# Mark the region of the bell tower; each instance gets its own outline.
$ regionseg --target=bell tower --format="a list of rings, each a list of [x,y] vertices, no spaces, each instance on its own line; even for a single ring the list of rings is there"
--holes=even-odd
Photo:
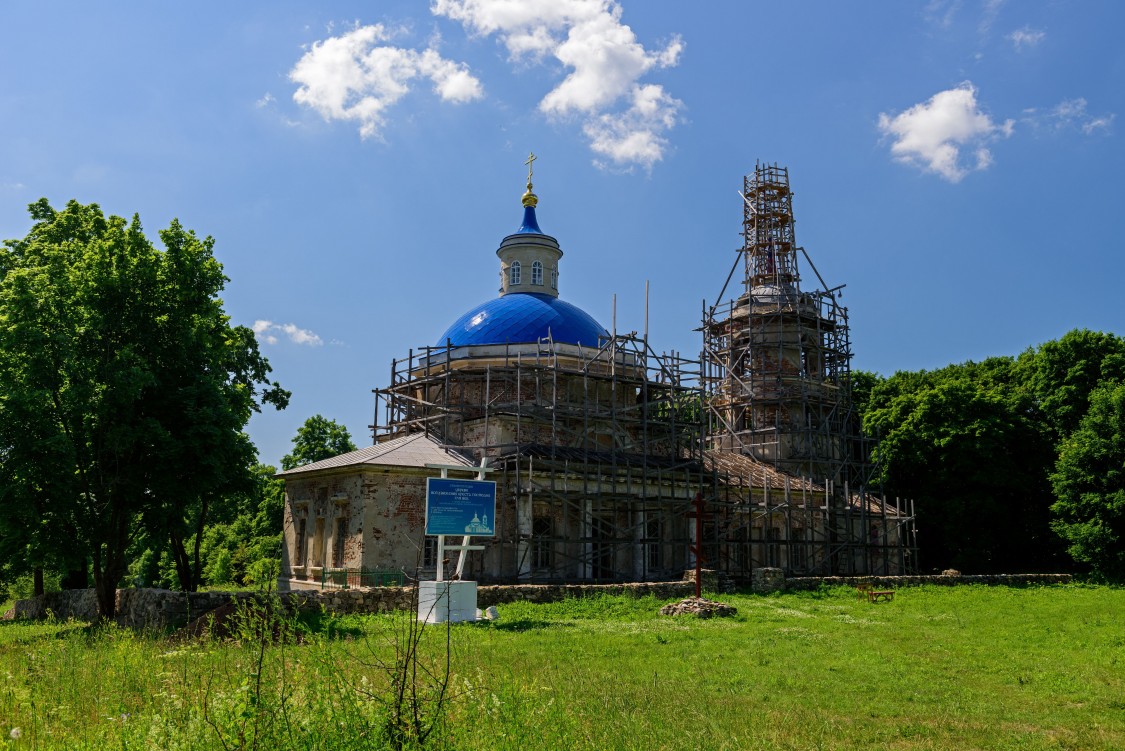
[[[525,163],[529,167],[526,190],[521,199],[524,210],[523,222],[517,231],[503,239],[497,253],[501,261],[500,278],[500,295],[519,293],[538,294],[558,298],[559,260],[563,254],[556,239],[543,233],[538,224],[536,214],[538,199],[532,187],[533,163],[538,158],[532,152]]]

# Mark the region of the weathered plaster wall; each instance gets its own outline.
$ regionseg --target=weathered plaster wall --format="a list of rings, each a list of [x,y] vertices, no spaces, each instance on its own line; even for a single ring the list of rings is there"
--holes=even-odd
[[[320,583],[324,568],[392,568],[415,572],[422,563],[423,532],[425,515],[425,477],[418,473],[365,468],[288,480],[285,516],[285,540],[282,577]],[[305,523],[304,543],[300,544],[302,519]],[[323,536],[317,536],[318,520],[323,528]]]
[[[293,571],[299,576],[319,579],[323,568],[357,567],[361,565],[363,552],[364,521],[362,499],[362,475],[353,472],[324,475],[310,478],[295,478],[287,481],[284,526],[283,569]]]

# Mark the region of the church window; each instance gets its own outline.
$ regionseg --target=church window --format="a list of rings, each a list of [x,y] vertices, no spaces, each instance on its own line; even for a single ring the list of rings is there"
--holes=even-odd
[[[558,283],[558,273],[557,268],[552,267],[551,272],[551,286],[553,289],[557,289]]]
[[[298,522],[298,528],[295,542],[296,546],[294,553],[295,566],[300,566],[304,565],[306,548],[306,518],[301,518]]]
[[[781,565],[781,528],[772,526],[766,528],[767,549],[766,547],[768,566],[777,568]]]
[[[345,544],[347,536],[348,520],[346,517],[338,517],[336,521],[336,527],[333,544],[333,566],[340,567],[344,565],[345,555]]]
[[[661,522],[659,518],[648,517],[645,523],[646,551],[646,563],[647,567],[650,572],[661,568],[661,541],[663,536],[663,532]]]
[[[324,517],[317,517],[315,522],[312,551],[310,558],[310,565],[314,567],[323,567],[325,556],[325,521]]]
[[[796,528],[791,531],[790,540],[791,569],[796,572],[802,572],[806,570],[808,566],[808,546],[806,542],[806,534],[804,529]]]
[[[551,538],[553,534],[553,521],[551,517],[533,517],[532,546],[532,567],[536,569],[551,569],[553,562],[553,552]]]
[[[437,564],[437,538],[428,536],[424,538],[423,549],[423,556],[422,565],[426,568],[434,568]]]
[[[521,265],[519,261],[514,261],[509,268],[509,285],[519,285],[521,282]]]
[[[543,285],[543,265],[539,260],[533,262],[532,269],[532,277],[531,281],[532,285],[541,286]]]

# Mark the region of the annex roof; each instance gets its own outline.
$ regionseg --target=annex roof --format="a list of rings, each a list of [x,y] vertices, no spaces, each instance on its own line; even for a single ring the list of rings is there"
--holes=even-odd
[[[800,492],[803,488],[806,492],[815,492],[824,488],[815,485],[809,480],[785,473],[768,464],[746,455],[720,450],[706,450],[704,454],[704,463],[707,468],[749,487],[769,487],[773,489],[784,490],[788,478],[790,491]]]
[[[471,461],[460,454],[443,447],[441,443],[425,433],[413,433],[316,462],[280,472],[275,476],[286,477],[321,470],[349,467],[372,466],[386,466],[423,468],[428,464],[457,464],[469,467],[475,466]]]
[[[805,478],[789,474],[775,468],[771,465],[746,455],[720,450],[706,450],[704,454],[704,465],[709,470],[717,471],[720,476],[720,481],[729,484],[733,481],[747,487],[769,488],[784,491],[788,479],[790,493],[806,492],[824,493],[823,483],[815,483]],[[870,493],[863,495],[853,492],[848,500],[851,508],[862,509],[866,503],[868,513],[875,514],[885,513],[890,516],[897,516],[899,512],[895,505]]]

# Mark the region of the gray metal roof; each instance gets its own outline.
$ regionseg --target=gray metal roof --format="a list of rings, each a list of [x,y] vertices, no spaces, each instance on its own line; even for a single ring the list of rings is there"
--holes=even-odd
[[[414,433],[316,462],[280,472],[276,476],[288,476],[321,470],[358,466],[388,466],[418,468],[424,468],[426,464],[456,464],[468,467],[476,466],[471,461],[460,454],[446,449],[437,441],[424,433]]]

